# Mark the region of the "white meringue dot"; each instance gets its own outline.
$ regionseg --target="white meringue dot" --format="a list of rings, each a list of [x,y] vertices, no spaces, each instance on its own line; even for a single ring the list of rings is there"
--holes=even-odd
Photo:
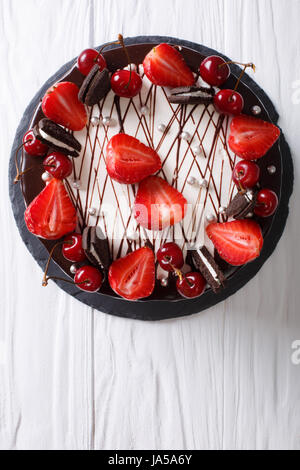
[[[88,210],[89,215],[93,216],[96,215],[96,209],[94,207],[90,207]]]
[[[166,125],[162,123],[160,123],[157,127],[158,131],[163,133],[164,132],[166,131]]]
[[[92,116],[91,121],[92,126],[98,126],[100,123],[100,118],[96,116]]]
[[[200,179],[199,184],[201,188],[206,188],[208,187],[208,183],[206,179],[202,178],[204,179]]]
[[[114,119],[109,116],[104,116],[102,122],[103,126],[107,127],[111,127],[115,126],[116,122],[115,119]]]
[[[213,222],[217,221],[216,220],[216,216],[212,213],[208,213],[206,216],[206,221],[210,223]]]
[[[182,131],[184,132],[181,132],[180,137],[181,139],[186,141],[190,141],[191,137],[190,133],[186,131]]]
[[[193,176],[189,176],[187,180],[187,183],[190,185],[195,185],[196,181],[196,178]]]
[[[258,105],[254,105],[251,109],[252,114],[257,115],[259,115],[261,112],[261,107]]]
[[[42,180],[46,183],[47,183],[51,180],[52,176],[46,171],[41,175]]]
[[[199,145],[194,145],[192,148],[193,153],[196,155],[201,155],[203,152],[202,147]]]
[[[150,112],[149,108],[147,107],[149,106],[144,105],[140,107],[140,111],[142,115],[148,115]]]
[[[80,180],[74,180],[72,183],[73,188],[78,190],[79,189],[81,188],[81,184]]]
[[[267,167],[267,170],[270,175],[272,175],[276,173],[276,169],[275,165],[271,165]]]
[[[71,274],[75,274],[77,270],[77,266],[74,264],[73,263],[70,267],[70,272]]]

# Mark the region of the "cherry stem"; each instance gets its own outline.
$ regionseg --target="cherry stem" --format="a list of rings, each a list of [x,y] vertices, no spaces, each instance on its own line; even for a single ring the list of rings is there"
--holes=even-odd
[[[243,63],[235,61],[228,61],[218,65],[219,68],[223,67],[225,65],[233,64],[238,65],[249,67],[251,67],[255,73],[256,68],[254,64],[252,63]]]
[[[111,41],[113,42],[109,42],[102,46],[99,51],[97,55],[94,60],[95,64],[96,63],[98,58],[101,54],[103,50],[107,47],[111,45],[120,45],[120,42],[118,41]]]
[[[18,158],[18,154],[20,150],[24,147],[25,144],[32,141],[34,139],[28,139],[27,141],[22,143],[17,149],[15,155],[15,164],[17,173],[15,178],[14,180],[14,184],[18,183],[23,175],[29,171],[32,170],[33,167],[31,167],[21,172],[19,168]]]
[[[240,179],[241,176],[243,176],[243,172],[239,171],[238,174],[238,182],[240,190],[240,193],[243,194],[247,191],[245,189],[242,185]]]
[[[173,270],[175,274],[179,277],[180,281],[182,281],[183,277],[187,283],[191,288],[193,285],[188,279],[184,273],[182,273],[182,271],[170,263],[169,263]]]
[[[170,264],[171,257],[167,255],[164,256],[165,262],[166,260],[171,267],[174,273],[179,277],[180,281],[181,281],[183,277],[182,272],[171,263]]]
[[[180,281],[182,281],[183,277],[183,275],[180,269],[178,269],[173,265],[170,263],[170,265],[172,268],[175,274],[179,277]]]
[[[68,241],[60,241],[55,244],[51,249],[49,253],[49,255],[45,269],[44,274],[42,281],[42,286],[47,286],[48,284],[48,280],[53,279],[61,280],[65,281],[69,283],[76,284],[72,281],[70,281],[66,279],[53,276],[46,277],[49,269],[50,263],[52,259],[53,255],[54,252],[57,247],[63,244],[67,244],[71,245],[72,243],[72,241],[70,240]]]
[[[34,169],[34,167],[27,168],[27,169],[21,172],[19,167],[18,160],[18,154],[22,147],[24,147],[25,144],[32,141],[34,139],[28,139],[17,148],[15,155],[15,164],[17,173],[15,178],[14,180],[14,184],[17,184],[20,180],[23,175],[30,171]],[[56,165],[50,164],[45,165],[48,167],[56,168]]]
[[[244,65],[244,67],[240,74],[240,75],[235,86],[233,91],[237,91],[236,90],[245,72],[248,67],[252,68],[252,69],[255,73],[255,65],[252,63],[249,63],[245,64],[241,64],[239,65]]]
[[[236,91],[241,80],[247,68],[250,67],[255,73],[256,69],[255,64],[251,63],[243,63],[235,61],[228,61],[218,65],[219,68],[223,67],[224,65],[233,64],[239,65],[243,66],[243,70],[242,70],[238,79],[231,95],[228,100],[228,101],[232,101],[232,97],[235,90]]]
[[[131,60],[127,49],[124,42],[123,35],[121,34],[118,35],[118,40],[116,41],[110,42],[102,46],[98,53],[98,54],[94,60],[96,62],[98,58],[101,54],[104,49],[110,45],[121,45],[121,46],[123,49],[127,59],[130,71],[129,79],[127,85],[126,83],[125,88],[128,88],[131,80],[131,75],[132,73],[130,63],[131,65]]]
[[[119,34],[118,36],[118,40],[124,51],[125,55],[126,55],[129,67],[129,71],[130,73],[128,82],[125,86],[125,88],[128,88],[131,81],[131,76],[132,72],[131,67],[131,60],[127,49],[124,43],[124,40],[122,34]]]
[[[63,278],[55,276],[49,276],[48,278],[47,276],[45,280],[43,280],[42,286],[44,286],[44,287],[48,285],[48,281],[51,280],[58,280],[66,282],[70,284],[78,286],[79,285],[85,284],[91,281],[87,280],[89,279],[76,283],[73,281]]]

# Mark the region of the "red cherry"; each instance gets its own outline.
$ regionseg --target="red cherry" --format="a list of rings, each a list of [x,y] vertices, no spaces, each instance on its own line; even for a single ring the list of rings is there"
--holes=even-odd
[[[230,69],[228,65],[222,57],[213,55],[214,56],[209,56],[204,59],[200,65],[199,70],[200,75],[203,80],[207,83],[212,86],[219,86],[227,80],[230,74]]]
[[[72,172],[73,167],[72,162],[67,156],[58,152],[53,152],[44,159],[43,164],[45,170],[54,177],[58,179],[63,179],[69,176]]]
[[[130,70],[119,70],[112,75],[111,80],[111,85],[112,89],[117,96],[131,98],[137,95],[141,89],[142,85],[142,80],[140,76],[135,72],[131,70],[131,79],[130,76]]]
[[[95,64],[99,65],[100,70],[102,70],[107,67],[106,61],[103,55],[98,53],[99,52],[94,49],[84,49],[86,50],[82,51],[77,60],[77,66],[80,72],[84,75],[87,76]]]
[[[254,212],[257,216],[262,217],[269,217],[269,216],[273,215],[277,208],[278,204],[278,198],[275,192],[269,189],[262,189],[258,192],[257,196],[256,205],[254,209]]]
[[[217,111],[224,114],[235,115],[240,115],[244,106],[244,101],[242,95],[236,91],[229,89],[221,89],[214,97],[214,105]]]
[[[164,270],[169,271],[173,271],[173,268],[179,269],[183,266],[184,262],[182,250],[180,248],[176,243],[168,242],[161,246],[157,253],[157,259],[160,265]]]
[[[48,146],[42,143],[40,140],[36,139],[36,138],[32,129],[28,130],[23,137],[23,140],[24,148],[27,153],[32,156],[42,156],[46,154],[48,149]]]
[[[232,177],[235,184],[240,188],[250,188],[254,187],[257,183],[259,179],[260,175],[260,169],[258,165],[251,161],[243,160],[236,164],[233,170]]]
[[[190,298],[194,298],[200,296],[203,292],[207,283],[201,274],[197,272],[190,272],[178,278],[176,282],[176,286],[178,291],[183,297]]]
[[[98,269],[90,265],[86,265],[81,267],[76,271],[74,279],[76,285],[82,290],[90,292],[94,292],[98,291],[102,284],[103,280],[103,276]]]
[[[82,235],[78,233],[73,233],[69,235],[68,235],[64,238],[64,242],[62,246],[62,253],[64,257],[68,260],[72,262],[80,262],[85,260],[86,258],[85,253],[82,247]]]

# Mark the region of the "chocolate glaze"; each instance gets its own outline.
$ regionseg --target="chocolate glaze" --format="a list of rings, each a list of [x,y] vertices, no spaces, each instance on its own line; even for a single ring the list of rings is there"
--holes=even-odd
[[[276,143],[264,157],[257,162],[261,170],[261,176],[260,183],[262,187],[267,187],[275,191],[280,199],[281,193],[281,157],[279,143]],[[24,170],[30,167],[34,167],[33,171],[25,174],[22,180],[22,192],[27,206],[43,188],[44,184],[41,178],[43,171],[41,160],[26,154],[23,150],[20,167]],[[251,108],[255,105],[259,105],[263,111],[258,117],[265,120],[270,121],[267,110],[255,94],[242,81],[239,86],[239,91],[243,96],[245,103],[244,112],[251,115]],[[127,65],[125,56],[121,48],[114,48],[104,53],[108,68],[112,72]],[[174,282],[170,282],[168,287],[161,287],[158,280],[154,292],[146,301],[154,299],[174,300],[181,299],[177,293]],[[78,193],[67,184],[70,195],[79,215],[79,225],[82,230],[87,222],[88,198],[83,208]],[[144,57],[155,44],[143,44],[129,45],[128,49],[132,62],[138,64],[142,63]],[[215,144],[220,132],[226,148],[226,136],[228,128],[228,118],[225,118],[225,133],[224,129],[224,116],[220,116],[219,121],[215,129],[215,137],[209,154],[204,157],[214,160],[216,148]],[[196,73],[199,65],[204,56],[196,51],[183,46],[181,52],[190,68]],[[178,119],[182,129],[185,122],[197,107],[196,104],[187,116],[186,106],[179,106],[172,119]],[[68,73],[60,79],[73,81],[80,87],[84,78],[74,65]],[[70,276],[70,263],[64,259],[59,250],[56,250],[53,260]],[[178,135],[174,143],[177,147],[176,157],[177,163],[172,182],[175,187],[177,186],[177,175],[180,170],[179,159],[181,140]],[[128,110],[121,116],[118,98],[113,103],[118,113],[120,131],[126,131],[126,114]],[[274,216],[264,219],[258,219],[265,237],[270,230]],[[43,116],[40,104],[34,113],[30,127],[34,126]],[[242,268],[236,268],[226,265],[226,278],[231,279]],[[121,244],[126,243],[128,252],[136,248],[137,241],[130,242],[125,236]],[[222,88],[233,88],[236,82],[236,78],[233,73]],[[153,123],[145,131],[149,146],[153,137]],[[215,185],[213,175],[207,166],[207,172],[202,176],[207,178],[211,184]],[[101,289],[102,293],[115,296],[106,282]],[[55,242],[40,240],[49,252]],[[277,170],[274,175],[270,175],[266,168],[271,164],[275,165]],[[91,190],[98,191],[100,202],[102,192],[106,188],[100,188],[95,186]],[[141,116],[140,121],[141,126],[148,126]],[[147,243],[151,246],[154,240],[147,239]],[[94,158],[89,152],[84,152],[84,156],[88,153],[90,159]],[[152,94],[149,94],[149,104],[151,105]],[[217,218],[218,216],[218,207],[214,207]],[[139,228],[139,240],[141,240],[141,228]],[[183,230],[183,238],[186,242],[185,234]],[[74,179],[81,176],[74,174]],[[90,121],[92,113],[88,114]],[[210,197],[208,191],[205,197]],[[233,161],[230,166],[235,166]],[[99,106],[101,111],[102,102]],[[93,167],[91,162],[91,173]],[[171,227],[170,232],[175,229]],[[168,124],[172,126],[172,121]],[[214,123],[210,121],[208,125]]]

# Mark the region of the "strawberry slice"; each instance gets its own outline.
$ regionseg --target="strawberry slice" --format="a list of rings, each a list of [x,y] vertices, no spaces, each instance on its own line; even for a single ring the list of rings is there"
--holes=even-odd
[[[87,114],[84,106],[78,99],[79,88],[75,83],[69,82],[60,82],[51,87],[44,96],[42,102],[42,109],[46,117],[59,124],[71,130],[76,131],[82,130],[85,126],[87,122]]]
[[[162,43],[152,49],[146,56],[143,62],[144,71],[149,80],[155,85],[175,87],[186,86],[190,86],[194,84],[195,80],[192,72],[186,64],[183,57],[179,51],[170,45],[165,43]]]
[[[50,180],[50,181],[37,197],[33,200],[27,208],[24,215],[26,225],[29,231],[35,235],[47,239],[59,239],[64,235],[75,230],[77,217],[76,215],[76,211],[73,205],[62,181],[54,178]]]
[[[220,256],[228,263],[235,266],[239,266],[255,259],[260,254],[263,244],[263,239],[260,227],[255,221],[243,219],[224,223],[212,223],[206,227],[206,231],[208,236],[211,240],[216,248]]]
[[[167,227],[175,224],[181,221],[185,214],[187,201],[186,200],[181,193],[171,186],[166,181],[159,177],[155,176],[149,176],[140,183],[134,204],[134,215],[138,223],[144,227],[153,230],[161,230]]]
[[[108,173],[113,179],[121,183],[131,184],[139,182],[143,179],[152,174],[157,172],[161,167],[161,160],[157,153],[151,148],[145,145],[135,138],[126,134],[117,134],[111,138],[107,146],[106,165]]]
[[[230,133],[228,141],[229,146],[233,152],[243,159],[252,160],[260,158],[266,154],[267,152],[277,140],[280,134],[279,128],[273,124],[251,116],[244,115],[240,115],[233,118],[230,127]]]
[[[155,284],[155,259],[153,251],[147,247],[142,247],[122,258],[115,260],[110,267],[108,277],[110,286],[117,294],[126,299],[131,300],[135,300],[149,296],[153,291]]]

